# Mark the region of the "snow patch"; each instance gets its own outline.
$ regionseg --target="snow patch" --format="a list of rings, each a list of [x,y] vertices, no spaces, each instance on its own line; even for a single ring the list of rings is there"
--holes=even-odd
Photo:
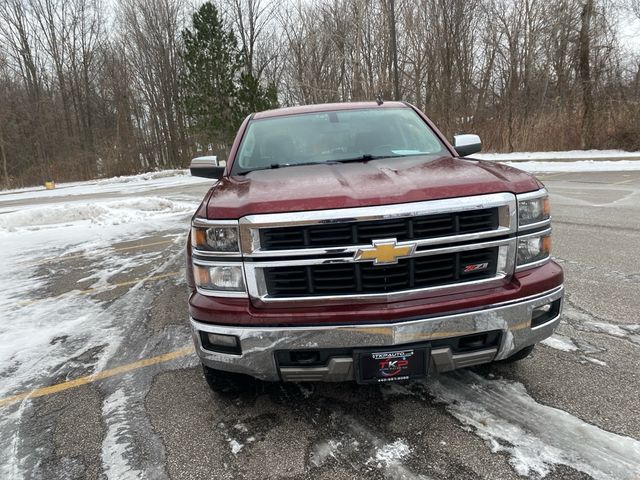
[[[313,466],[318,467],[322,466],[328,458],[335,458],[341,449],[342,447],[342,441],[330,439],[331,440],[320,442],[314,446],[311,452],[309,461]]]
[[[237,455],[244,447],[244,445],[239,443],[237,440],[233,439],[229,439],[229,443],[231,448],[231,452],[235,455]]]
[[[104,400],[103,407],[103,417],[107,426],[107,430],[102,447],[102,461],[107,479],[138,478],[143,478],[144,472],[137,470],[129,464],[128,457],[131,449],[128,419],[129,415],[129,411],[126,396],[123,390],[119,389],[110,395]]]
[[[411,449],[401,438],[392,443],[384,445],[376,450],[375,459],[386,466],[397,463],[411,453]]]
[[[636,479],[640,473],[640,442],[632,438],[612,433],[585,422],[567,412],[540,404],[530,397],[521,383],[504,380],[489,380],[469,371],[460,371],[437,378],[428,387],[437,400],[447,405],[446,409],[464,425],[471,428],[479,436],[488,442],[493,452],[504,451],[511,455],[510,462],[518,474],[545,477],[555,465],[562,464],[585,473],[598,480],[609,480]]]
[[[577,351],[579,348],[575,345],[571,339],[559,334],[555,334],[541,341],[541,343],[549,347],[559,350],[567,352]]]
[[[592,357],[584,356],[584,360],[599,366],[606,367],[607,365],[607,363],[598,359]]]

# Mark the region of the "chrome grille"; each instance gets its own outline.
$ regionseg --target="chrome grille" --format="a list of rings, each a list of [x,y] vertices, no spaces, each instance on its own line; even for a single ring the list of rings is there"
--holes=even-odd
[[[239,219],[241,245],[248,293],[252,299],[266,303],[299,301],[309,305],[335,304],[366,301],[419,298],[426,291],[446,290],[464,285],[484,283],[502,279],[513,273],[515,260],[516,206],[515,195],[507,192],[477,196],[380,206],[270,214],[251,215]],[[382,241],[391,243],[402,252],[411,252],[399,256],[394,263],[361,256],[362,251],[373,252]],[[475,269],[464,270],[469,265],[481,265]]]
[[[490,278],[496,275],[498,247],[405,259],[393,265],[375,265],[371,263],[350,263],[276,267],[266,268],[264,272],[269,296],[276,297],[288,297],[322,295],[366,294],[387,293],[405,290],[424,288]],[[487,265],[480,270],[466,271],[468,265]]]
[[[475,210],[437,214],[395,219],[341,223],[337,224],[331,223],[285,227],[265,228],[260,230],[260,242],[262,250],[299,249],[313,247],[335,247],[345,245],[358,245],[382,238],[395,238],[399,241],[425,239],[473,233],[496,229],[498,225],[498,208],[488,208]]]

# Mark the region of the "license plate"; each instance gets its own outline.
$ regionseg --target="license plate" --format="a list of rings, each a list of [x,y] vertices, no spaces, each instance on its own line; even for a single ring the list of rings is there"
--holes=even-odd
[[[356,368],[356,379],[358,383],[380,383],[404,381],[425,377],[427,373],[427,359],[428,347],[412,347],[401,349],[388,350],[380,349],[358,350],[354,352]]]

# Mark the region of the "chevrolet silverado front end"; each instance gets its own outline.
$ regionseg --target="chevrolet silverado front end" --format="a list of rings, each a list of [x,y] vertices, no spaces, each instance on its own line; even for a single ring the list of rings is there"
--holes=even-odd
[[[356,381],[362,384],[414,379],[438,372],[494,361],[524,358],[538,342],[550,336],[559,322],[563,296],[563,272],[551,258],[551,218],[547,191],[538,180],[524,172],[499,164],[461,157],[478,150],[476,136],[459,136],[453,148],[424,114],[401,102],[362,103],[292,107],[251,115],[241,126],[225,167],[194,163],[191,173],[221,178],[209,191],[193,219],[187,252],[190,314],[195,346],[213,389],[241,374],[267,381]]]

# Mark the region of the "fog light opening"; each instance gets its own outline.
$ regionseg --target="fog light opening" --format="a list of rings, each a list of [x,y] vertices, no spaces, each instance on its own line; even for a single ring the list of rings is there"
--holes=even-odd
[[[238,337],[231,335],[218,334],[216,333],[200,332],[203,349],[209,350],[222,353],[226,353],[240,355],[241,351],[240,342]]]
[[[531,327],[536,327],[548,322],[558,316],[560,307],[560,299],[554,301],[540,306],[533,309],[532,313],[531,322]]]

